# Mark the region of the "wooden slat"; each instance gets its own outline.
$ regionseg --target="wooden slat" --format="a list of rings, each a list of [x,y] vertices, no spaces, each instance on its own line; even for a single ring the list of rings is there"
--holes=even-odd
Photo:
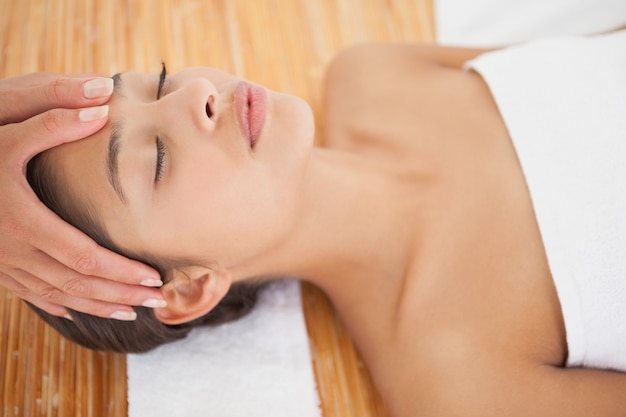
[[[432,0],[130,0],[0,0],[0,77],[4,78],[39,71],[66,73],[94,72],[110,74],[124,70],[158,71],[162,59],[172,71],[193,65],[215,66],[275,89],[299,95],[308,100],[316,114],[320,114],[321,86],[325,67],[336,53],[345,46],[366,41],[432,41],[434,36]],[[102,416],[125,417],[127,413],[125,356],[90,352],[64,340],[48,328],[16,297],[0,287],[0,413],[4,416]],[[387,416],[359,355],[325,295],[307,284],[303,291],[303,302],[313,357],[313,363],[325,416]],[[318,116],[317,127],[321,128],[323,121]]]

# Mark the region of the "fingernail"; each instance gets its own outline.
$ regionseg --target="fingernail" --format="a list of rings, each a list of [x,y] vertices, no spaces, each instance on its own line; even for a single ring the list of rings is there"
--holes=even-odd
[[[141,282],[140,285],[148,287],[160,287],[164,284],[163,283],[160,279],[156,279],[148,278],[150,279],[146,279]]]
[[[80,110],[79,115],[79,120],[83,122],[89,122],[101,119],[108,115],[109,105],[102,105],[104,106],[91,107]]]
[[[145,307],[154,308],[162,308],[167,306],[167,302],[165,300],[161,299],[160,299],[151,298],[146,300],[141,304]]]
[[[137,316],[136,312],[132,311],[117,311],[110,315],[110,318],[120,320],[127,321],[131,321],[136,320]]]
[[[67,314],[63,316],[65,317],[64,318],[68,320],[73,321],[72,317],[68,314]]]
[[[84,96],[89,99],[93,98],[106,97],[111,95],[114,87],[114,83],[112,78],[95,78],[84,83]]]

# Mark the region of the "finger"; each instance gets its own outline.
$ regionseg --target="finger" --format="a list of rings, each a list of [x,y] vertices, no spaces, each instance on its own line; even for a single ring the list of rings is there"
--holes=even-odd
[[[32,85],[26,86],[15,85],[1,90],[3,101],[0,107],[0,125],[4,124],[20,122],[36,115],[55,108],[70,108],[74,109],[104,104],[109,98],[113,91],[114,85],[112,78],[104,77],[94,77],[76,78],[46,74],[48,79]]]
[[[148,287],[157,287],[163,285],[157,271],[139,262],[131,260],[97,245],[94,241],[77,229],[69,225],[56,216],[52,215],[35,215],[33,226],[38,233],[29,234],[29,243],[47,254],[68,268],[83,275],[99,277],[126,284],[138,284]]]
[[[108,105],[75,110],[71,109],[54,109],[31,118],[23,122],[11,124],[2,127],[3,136],[10,138],[20,145],[10,148],[15,152],[19,152],[19,155],[7,155],[7,160],[16,159],[26,162],[35,155],[45,150],[64,143],[84,138],[94,133],[104,126],[108,118]]]
[[[28,273],[42,278],[42,280],[58,289],[63,295],[83,299],[91,299],[123,305],[132,305],[150,307],[164,307],[163,295],[160,290],[122,283],[94,276],[83,275],[65,266],[42,252],[37,252],[30,258]]]
[[[51,273],[59,281],[63,275],[78,274],[103,278],[120,283],[150,287],[159,287],[163,284],[158,272],[140,262],[132,260],[99,246],[90,238],[82,232],[64,221],[44,206],[38,200],[34,203],[22,207],[23,218],[29,218],[28,224],[5,225],[5,233],[17,236],[26,243],[42,253],[28,253],[12,261],[12,264],[19,264],[21,259],[28,259],[28,266],[22,264],[20,267],[33,273],[38,276],[44,276]],[[66,269],[60,270],[49,263],[54,259]],[[35,256],[44,256],[45,253],[50,259],[36,259]]]
[[[0,79],[0,93],[4,94],[9,91],[20,88],[29,88],[43,85],[61,77],[75,78],[89,78],[102,77],[103,74],[94,73],[72,74],[64,74],[64,75],[46,72],[36,72],[23,75]]]
[[[70,309],[100,317],[124,320],[133,320],[137,317],[134,311],[129,305],[118,305],[97,300],[75,297],[70,295],[24,271],[14,270],[15,281],[19,281],[27,290],[21,292],[20,296],[24,299],[41,308],[54,315],[63,316],[67,315],[67,310],[62,312],[56,306],[64,306]]]
[[[51,303],[37,296],[26,287],[8,275],[0,272],[0,285],[6,288],[20,298],[34,305],[52,315],[62,317],[67,315],[67,310],[62,306]]]

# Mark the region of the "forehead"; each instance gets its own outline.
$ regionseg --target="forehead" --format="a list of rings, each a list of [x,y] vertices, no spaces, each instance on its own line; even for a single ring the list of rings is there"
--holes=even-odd
[[[51,163],[54,170],[58,170],[63,176],[65,180],[64,186],[71,188],[71,191],[79,192],[83,195],[87,196],[93,194],[87,190],[97,191],[100,195],[104,190],[104,183],[100,184],[101,180],[105,178],[106,150],[108,133],[105,127],[102,130],[85,139],[63,144],[47,151],[47,157]]]
[[[159,74],[148,74],[136,72],[125,72],[116,74],[112,77],[114,81],[114,91],[108,103],[114,113],[119,99],[129,97],[140,98],[144,101],[152,100],[156,99],[156,88],[158,84]]]
[[[91,209],[95,217],[106,224],[109,216],[122,217],[123,205],[116,195],[106,178],[106,155],[110,130],[106,128],[89,137],[78,141],[67,143],[46,151],[46,158],[49,162],[52,170],[59,173],[59,192],[65,192],[77,199],[77,203],[83,204]]]

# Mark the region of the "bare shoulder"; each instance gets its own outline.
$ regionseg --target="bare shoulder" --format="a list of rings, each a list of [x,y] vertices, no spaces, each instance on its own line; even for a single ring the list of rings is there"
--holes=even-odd
[[[348,48],[339,53],[328,68],[324,85],[325,137],[327,146],[352,150],[356,143],[360,144],[355,147],[360,148],[364,139],[372,139],[380,136],[381,121],[389,122],[388,117],[393,115],[392,106],[408,93],[406,78],[411,78],[410,84],[415,84],[418,79],[424,79],[424,74],[420,75],[422,65],[417,61],[411,64],[406,56],[407,48],[396,45],[374,44],[364,44]]]
[[[448,48],[422,44],[365,44],[349,48],[339,54],[328,69],[324,92],[324,136],[327,146],[353,151],[383,154],[403,153],[413,155],[424,151],[431,152],[437,149],[423,149],[423,145],[435,138],[438,144],[443,144],[447,138],[454,139],[462,132],[465,137],[472,134],[474,126],[480,128],[474,132],[478,137],[485,131],[494,131],[494,125],[502,122],[487,87],[477,74],[462,70],[462,64],[482,51],[458,48]]]
[[[395,85],[399,87],[406,75],[413,79],[423,79],[425,74],[433,72],[434,67],[433,62],[422,52],[424,47],[419,45],[397,44],[361,44],[342,50],[334,59],[327,70],[325,82],[325,95],[328,103],[347,101],[353,101],[365,104],[362,97],[378,97],[377,104],[381,104],[381,87],[388,89]]]
[[[452,47],[423,43],[367,43],[351,46],[341,51],[332,62],[329,68],[329,79],[332,83],[338,77],[343,81],[342,77],[346,75],[351,76],[361,71],[366,71],[370,68],[375,70],[381,68],[395,67],[407,65],[412,69],[442,67],[461,69],[464,63],[490,50],[485,49]]]

